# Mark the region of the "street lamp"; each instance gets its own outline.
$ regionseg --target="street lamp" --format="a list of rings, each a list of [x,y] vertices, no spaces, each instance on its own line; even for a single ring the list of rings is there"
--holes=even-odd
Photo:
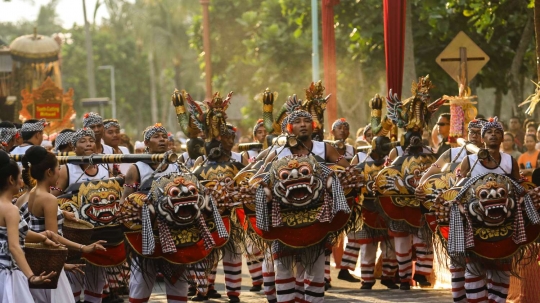
[[[111,91],[112,111],[112,118],[116,120],[116,99],[115,94],[116,96],[115,89],[115,70],[114,66],[110,65],[106,65],[104,66],[99,66],[98,69],[103,70],[109,69],[110,71]]]

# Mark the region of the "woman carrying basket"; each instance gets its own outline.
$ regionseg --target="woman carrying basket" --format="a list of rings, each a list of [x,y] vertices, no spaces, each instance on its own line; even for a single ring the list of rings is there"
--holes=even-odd
[[[66,246],[70,250],[80,251],[84,253],[91,253],[97,250],[106,250],[101,244],[107,241],[98,241],[90,245],[84,245],[73,242],[62,237],[62,226],[64,219],[63,212],[59,209],[57,200],[55,196],[49,193],[50,187],[56,185],[59,175],[59,167],[57,159],[55,155],[46,151],[42,146],[33,146],[26,151],[22,160],[23,166],[37,182],[36,186],[30,191],[28,199],[27,206],[29,213],[29,227],[36,232],[42,232],[46,231],[51,234],[54,241]],[[38,289],[32,289],[32,294],[34,298],[35,302],[74,302],[73,294],[66,275],[64,271],[62,271],[59,278],[58,287],[52,290]],[[76,266],[70,269],[80,272],[80,268]]]
[[[51,246],[58,246],[44,235],[29,231],[26,221],[22,219],[18,208],[11,203],[12,198],[19,190],[21,186],[21,174],[17,163],[13,160],[4,152],[0,150],[0,286],[0,303],[21,302],[34,302],[29,288],[29,284],[37,285],[49,282],[58,273],[52,272],[35,274],[30,267],[24,255],[23,248],[26,240],[28,242],[43,243]]]

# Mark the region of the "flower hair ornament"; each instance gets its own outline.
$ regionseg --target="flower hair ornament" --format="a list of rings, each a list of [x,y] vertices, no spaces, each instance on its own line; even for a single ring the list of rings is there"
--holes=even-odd
[[[143,136],[145,141],[147,141],[156,133],[160,132],[166,134],[168,134],[167,130],[163,127],[161,123],[157,123],[147,128],[143,131]]]

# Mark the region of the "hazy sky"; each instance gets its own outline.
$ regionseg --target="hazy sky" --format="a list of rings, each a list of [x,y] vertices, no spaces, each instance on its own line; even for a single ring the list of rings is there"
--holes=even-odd
[[[41,5],[49,3],[49,0],[11,0],[11,2],[5,2],[0,0],[0,22],[15,22],[21,20],[35,20],[39,12],[39,9]],[[57,6],[57,12],[65,28],[70,28],[75,23],[80,24],[84,23],[83,15],[82,0],[60,0]],[[86,0],[87,12],[87,18],[91,21],[97,0]],[[96,21],[100,21],[102,17],[108,17],[107,8],[103,5],[101,5],[96,16]]]

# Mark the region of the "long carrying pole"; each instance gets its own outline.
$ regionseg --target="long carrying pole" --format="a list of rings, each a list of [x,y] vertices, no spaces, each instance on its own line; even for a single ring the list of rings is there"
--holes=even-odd
[[[174,163],[178,158],[177,154],[171,153],[165,153],[163,154],[106,154],[108,155],[99,154],[88,156],[66,156],[62,155],[57,157],[59,164],[64,164],[68,163],[73,164],[91,164],[114,163],[134,163],[138,162],[151,163],[160,163],[164,161],[164,159],[169,163]],[[20,162],[24,154],[9,155],[14,160]]]
[[[318,0],[311,0],[312,18],[312,81],[315,82],[320,79],[319,54],[319,46],[318,15]]]

